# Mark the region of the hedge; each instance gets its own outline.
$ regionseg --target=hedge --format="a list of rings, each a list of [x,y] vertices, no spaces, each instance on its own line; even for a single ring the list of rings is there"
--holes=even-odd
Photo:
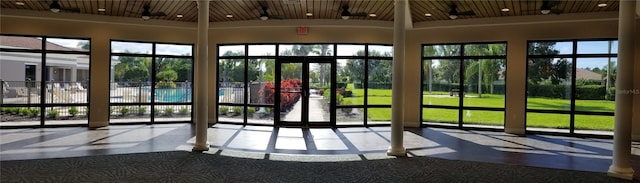
[[[559,98],[569,99],[571,96],[571,90],[570,85],[528,85],[528,96],[533,97]],[[607,91],[604,86],[600,85],[577,85],[576,88],[576,99],[583,100],[604,100],[607,94]]]

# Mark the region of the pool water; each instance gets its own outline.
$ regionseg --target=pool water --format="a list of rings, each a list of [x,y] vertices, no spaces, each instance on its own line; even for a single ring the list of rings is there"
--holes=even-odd
[[[192,92],[190,88],[159,88],[155,89],[155,101],[160,102],[190,102],[192,99]]]

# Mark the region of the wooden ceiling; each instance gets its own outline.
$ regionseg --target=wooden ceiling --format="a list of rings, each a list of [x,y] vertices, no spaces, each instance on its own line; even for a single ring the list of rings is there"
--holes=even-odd
[[[393,0],[213,0],[210,4],[210,22],[259,20],[261,12],[261,7],[268,7],[267,11],[272,18],[268,21],[279,21],[278,17],[285,19],[341,19],[342,7],[346,5],[352,14],[375,14],[375,17],[369,16],[351,16],[350,19],[393,21]],[[539,11],[544,1],[550,1],[553,6],[551,8],[553,13],[544,16],[552,16],[556,14],[614,11],[618,10],[619,0],[409,0],[410,8],[413,22],[419,22],[445,20],[450,20],[449,15],[451,5],[455,4],[458,12],[472,11],[476,14],[472,16],[458,16],[458,19],[464,19],[511,16],[544,15]],[[157,19],[174,21],[197,22],[197,3],[193,0],[57,0],[61,7],[60,13],[75,13],[127,17],[140,17],[144,6],[148,5],[151,13],[164,12],[167,16],[152,16],[152,19]],[[0,5],[1,9],[18,9],[44,11],[49,11],[53,0],[2,0]],[[597,7],[601,3],[606,3],[607,7]],[[507,7],[509,11],[500,11]],[[312,16],[307,16],[306,13],[312,13]],[[98,11],[102,7],[105,11]],[[431,14],[430,18],[424,14]],[[228,19],[229,14],[234,16]]]

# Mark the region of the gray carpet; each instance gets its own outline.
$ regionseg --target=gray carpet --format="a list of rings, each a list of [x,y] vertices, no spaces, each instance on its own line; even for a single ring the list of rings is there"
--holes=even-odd
[[[445,183],[452,182],[563,182],[629,182],[609,177],[604,173],[585,172],[509,165],[450,160],[426,157],[419,157],[392,159],[339,162],[297,162],[239,158],[210,154],[193,153],[182,151],[169,152],[95,156],[71,158],[7,161],[0,162],[0,182],[4,183],[11,182],[323,182],[441,182]]]

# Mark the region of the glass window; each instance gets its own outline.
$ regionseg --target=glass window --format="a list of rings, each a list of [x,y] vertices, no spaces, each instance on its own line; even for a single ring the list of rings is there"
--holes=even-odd
[[[560,42],[548,41],[546,42],[533,42],[529,43],[528,52],[529,55],[551,55],[568,54],[572,54],[573,52],[573,42],[569,41]]]
[[[248,48],[248,52],[249,52],[248,56],[275,56],[275,52],[276,46],[274,45],[249,45]]]
[[[89,52],[90,50],[90,44],[89,40],[76,39],[54,38],[47,38],[46,41],[47,41],[46,46],[45,44],[47,50],[66,51],[72,51]]]
[[[42,37],[17,36],[12,36],[0,35],[0,48],[20,49],[31,50],[41,50],[42,48]]]
[[[468,44],[463,48],[466,48],[464,52],[465,56],[502,56],[506,55],[506,48],[505,44]]]
[[[578,41],[577,44],[577,54],[617,54],[618,47],[617,43],[619,42],[612,40],[610,41]]]
[[[194,48],[190,45],[167,44],[156,44],[156,54],[159,55],[168,55],[185,56],[189,56],[193,55],[193,51],[192,48]]]
[[[316,45],[304,44],[286,45],[282,44],[284,45],[279,45],[279,56],[333,56],[334,48],[332,44],[320,44]]]
[[[337,45],[337,56],[363,56],[365,55],[364,51],[365,49],[365,45]]]
[[[230,45],[228,46],[221,46],[217,47],[219,48],[218,52],[219,56],[245,56],[245,46],[243,45]]]
[[[376,45],[369,45],[368,48],[368,56],[371,57],[392,57],[393,55],[393,48],[392,46]]]
[[[147,43],[129,42],[115,41],[111,41],[111,53],[126,53],[147,54],[152,54],[153,47],[153,43]]]
[[[425,57],[444,56],[460,56],[461,54],[461,45],[428,45],[423,47],[423,53]]]

